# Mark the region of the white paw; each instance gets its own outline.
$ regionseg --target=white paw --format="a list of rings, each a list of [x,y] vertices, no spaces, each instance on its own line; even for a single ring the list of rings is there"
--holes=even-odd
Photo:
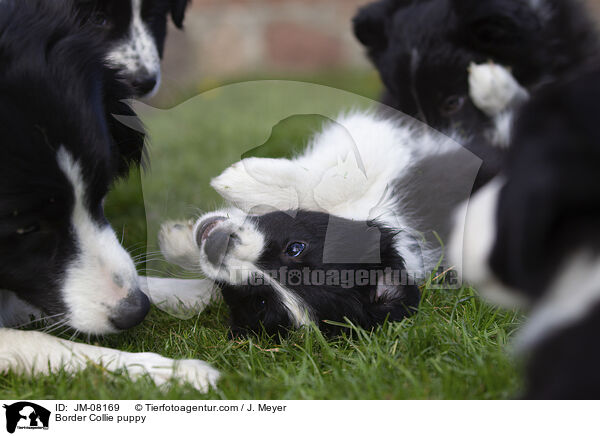
[[[198,269],[199,265],[199,249],[195,241],[193,230],[194,223],[191,221],[170,221],[162,225],[158,236],[160,249],[166,260],[172,263],[191,270]]]
[[[469,68],[469,80],[470,96],[474,104],[481,110],[489,116],[495,116],[508,109],[516,101],[527,99],[528,94],[526,90],[522,88],[507,68],[490,62],[485,64],[471,64]]]
[[[273,210],[289,210],[299,208],[299,189],[301,189],[303,177],[307,174],[308,170],[287,159],[247,158],[229,167],[223,173],[212,180],[211,185],[221,196],[245,212],[251,212],[258,213]]]
[[[220,296],[218,289],[212,280],[206,279],[180,279],[170,278],[140,277],[140,285],[141,289],[150,299],[155,306],[174,317],[181,319],[190,319],[200,313],[212,302],[217,300]]]
[[[204,393],[211,387],[215,387],[220,376],[219,372],[204,361],[196,360],[175,360],[163,357],[154,353],[127,353],[125,368],[132,379],[135,379],[147,374],[158,387],[167,387],[172,383],[189,383],[197,390]]]

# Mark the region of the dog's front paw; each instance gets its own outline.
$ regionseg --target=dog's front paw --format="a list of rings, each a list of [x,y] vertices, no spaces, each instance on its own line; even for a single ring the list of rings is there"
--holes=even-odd
[[[470,96],[475,106],[489,116],[493,117],[510,108],[516,102],[525,100],[529,97],[527,91],[523,88],[519,84],[508,69],[502,66],[490,62],[485,64],[471,64],[469,68],[469,87]]]
[[[158,387],[167,387],[172,383],[189,383],[197,390],[204,393],[211,387],[215,387],[220,376],[219,372],[204,361],[196,360],[175,360],[163,357],[154,353],[129,353],[126,358],[126,369],[129,375],[134,379],[147,374]]]
[[[193,270],[198,268],[199,256],[199,249],[195,241],[193,233],[194,221],[170,221],[162,225],[158,236],[161,252],[168,262],[175,264],[187,269]]]
[[[303,185],[302,178],[306,176],[307,170],[287,159],[249,158],[241,161],[226,169],[223,173],[212,180],[211,185],[221,196],[245,212],[264,212],[272,210],[289,210],[299,208],[299,195]]]

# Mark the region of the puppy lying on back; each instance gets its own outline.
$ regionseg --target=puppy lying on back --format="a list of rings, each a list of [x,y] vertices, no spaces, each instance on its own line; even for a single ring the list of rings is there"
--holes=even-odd
[[[462,266],[463,276],[492,301],[511,307],[520,306],[529,308],[530,315],[517,340],[517,349],[528,354],[526,397],[536,399],[570,399],[597,398],[600,393],[600,353],[594,345],[600,326],[600,186],[598,169],[600,165],[600,132],[598,125],[600,110],[600,68],[567,82],[550,86],[535,96],[519,115],[505,169],[500,176],[482,190],[470,201],[466,222],[457,226],[452,240],[450,253],[453,263]]]
[[[421,120],[444,133],[459,131],[467,140],[464,145],[485,161],[480,176],[482,183],[490,180],[500,169],[505,151],[489,145],[506,146],[510,141],[511,112],[501,117],[489,113],[488,107],[480,107],[472,97],[468,71],[471,64],[482,64],[492,61],[507,68],[529,94],[542,84],[553,81],[577,69],[598,52],[598,44],[594,28],[587,20],[577,0],[380,0],[361,9],[354,20],[354,31],[359,41],[366,47],[368,55],[379,72],[385,87],[383,103]],[[523,93],[516,93],[518,104]]]
[[[470,194],[480,161],[450,139],[407,122],[384,119],[358,112],[329,123],[312,140],[304,153],[293,159],[249,158],[235,164],[212,181],[212,186],[235,207],[208,213],[191,225],[165,224],[160,237],[161,247],[166,259],[190,268],[198,267],[221,288],[225,302],[230,306],[233,334],[264,329],[272,333],[314,322],[327,332],[335,332],[339,329],[326,321],[342,322],[346,319],[368,329],[386,320],[395,321],[410,315],[418,305],[420,297],[419,287],[435,268],[442,254],[439,238],[444,241],[448,233],[450,212]]]

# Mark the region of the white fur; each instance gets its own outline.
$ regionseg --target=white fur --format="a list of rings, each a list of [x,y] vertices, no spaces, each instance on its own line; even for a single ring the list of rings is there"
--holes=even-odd
[[[485,64],[471,64],[469,68],[469,88],[470,96],[475,106],[493,119],[494,128],[490,133],[490,139],[493,144],[504,147],[508,146],[510,142],[514,111],[518,106],[529,98],[528,92],[517,82],[508,69],[499,65],[490,62]]]
[[[489,266],[489,260],[496,238],[496,217],[498,196],[504,182],[501,178],[496,178],[482,189],[470,200],[457,209],[454,229],[450,238],[448,254],[451,264],[455,267],[462,279],[475,287],[490,301],[499,305],[512,308],[524,305],[526,303],[519,294],[500,283],[495,277]]]
[[[113,47],[108,56],[109,63],[134,77],[138,77],[142,75],[153,76],[156,80],[156,87],[144,97],[150,97],[155,94],[160,86],[161,77],[160,62],[159,54],[154,40],[149,29],[143,21],[141,14],[142,0],[132,0],[132,20],[129,34],[125,40],[121,41]]]
[[[78,251],[75,258],[66,269],[61,292],[68,311],[66,315],[70,326],[86,333],[100,334],[117,331],[109,320],[113,308],[132,291],[139,288],[137,273],[131,258],[118,241],[111,227],[107,224],[99,224],[92,219],[85,204],[86,187],[82,176],[80,164],[62,146],[57,153],[58,165],[73,186],[74,204],[71,221],[72,229]]]
[[[580,252],[561,265],[560,272],[548,289],[541,301],[537,302],[529,317],[528,321],[520,332],[515,344],[517,350],[528,349],[551,335],[556,331],[569,326],[575,321],[580,320],[595,306],[600,302],[600,258],[590,253]]]
[[[218,290],[213,281],[208,279],[198,280],[146,277],[140,277],[140,289],[148,296],[152,303],[160,309],[180,319],[189,319],[203,311],[205,307],[218,298]],[[196,267],[197,269],[197,257],[195,257]]]
[[[0,328],[0,374],[10,370],[23,374],[46,374],[60,370],[72,373],[85,369],[87,365],[101,366],[110,371],[125,370],[133,380],[147,374],[159,386],[168,386],[169,381],[190,383],[198,391],[206,392],[210,386],[215,386],[220,373],[203,361],[195,360],[172,360],[153,353],[131,353],[95,346],[67,341],[43,333],[32,331],[22,331]]]

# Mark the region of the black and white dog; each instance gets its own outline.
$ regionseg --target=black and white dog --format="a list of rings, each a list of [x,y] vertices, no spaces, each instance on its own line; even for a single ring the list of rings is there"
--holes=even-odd
[[[103,213],[104,198],[116,178],[127,174],[129,167],[141,162],[145,136],[121,124],[114,116],[136,116],[123,100],[131,95],[129,88],[118,79],[119,72],[104,65],[106,44],[90,25],[81,26],[74,16],[73,3],[68,0],[3,0],[0,6],[0,274],[0,372],[42,373],[62,367],[67,371],[81,370],[90,362],[105,365],[109,370],[126,369],[132,377],[148,373],[156,383],[165,383],[174,377],[192,383],[199,389],[205,389],[217,379],[218,373],[202,361],[175,361],[150,353],[134,354],[62,340],[40,332],[15,330],[6,328],[28,322],[31,316],[42,317],[57,327],[69,327],[76,332],[95,335],[121,331],[140,323],[149,310],[149,299],[140,291],[141,284],[132,259],[120,244]]]
[[[461,267],[465,278],[490,300],[509,307],[519,306],[529,308],[530,315],[516,342],[517,349],[528,353],[526,397],[536,399],[596,399],[600,393],[600,377],[597,369],[600,364],[600,353],[593,345],[600,326],[600,183],[598,176],[600,161],[600,132],[597,127],[600,116],[600,69],[596,69],[539,91],[519,114],[506,165],[500,176],[483,189],[470,201],[466,222],[457,226],[451,244],[451,258]]]
[[[594,26],[589,22],[578,0],[380,0],[361,9],[354,20],[354,32],[360,42],[366,47],[368,55],[379,72],[385,87],[383,103],[418,119],[443,132],[460,132],[466,140],[464,145],[484,161],[478,187],[490,180],[500,170],[505,153],[504,147],[509,144],[512,119],[512,110],[498,114],[497,107],[508,107],[501,94],[489,104],[481,105],[474,101],[468,72],[473,64],[482,64],[489,61],[505,66],[529,94],[543,84],[556,80],[577,69],[598,52],[598,42]],[[514,99],[513,106],[523,102],[525,94],[508,92]]]
[[[387,119],[368,113],[353,113],[328,123],[312,140],[304,153],[293,159],[248,158],[232,166],[212,181],[212,186],[234,207],[206,214],[192,224],[166,223],[160,235],[161,248],[168,260],[189,268],[198,267],[221,288],[224,299],[231,311],[233,334],[263,330],[273,333],[314,322],[327,332],[334,333],[340,329],[327,320],[338,324],[346,318],[356,325],[370,328],[387,320],[400,320],[414,312],[420,300],[419,287],[436,267],[442,251],[434,230],[443,241],[448,233],[450,212],[470,194],[481,162],[453,141],[410,120]]]
[[[167,30],[167,18],[170,14],[175,26],[182,29],[185,12],[190,0],[77,0],[78,15],[81,20],[89,23],[100,32],[109,48],[107,58],[111,65],[118,69],[133,88],[137,97],[150,97],[158,90],[161,79],[160,59],[162,58]]]

